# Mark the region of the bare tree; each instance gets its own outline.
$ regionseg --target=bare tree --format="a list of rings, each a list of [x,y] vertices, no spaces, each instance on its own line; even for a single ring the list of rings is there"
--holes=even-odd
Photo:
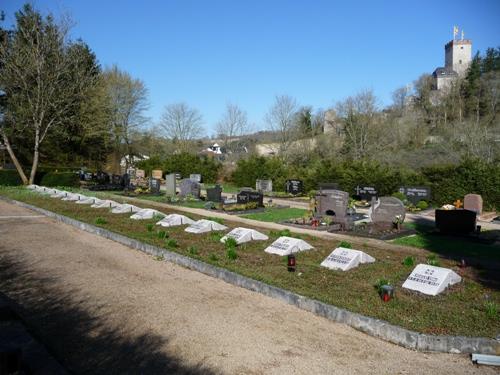
[[[223,115],[221,119],[216,126],[218,135],[223,138],[223,144],[226,149],[230,149],[230,142],[234,141],[234,138],[241,135],[248,130],[248,125],[247,116],[246,112],[241,109],[236,105],[229,103],[226,106],[226,111]]]
[[[17,26],[0,45],[0,88],[5,94],[4,112],[0,124],[0,135],[14,164],[24,184],[33,183],[39,162],[40,148],[49,133],[55,129],[72,122],[79,110],[80,105],[86,96],[88,88],[94,85],[99,74],[93,69],[88,70],[88,56],[84,53],[74,53],[75,49],[84,52],[83,42],[71,43],[67,40],[69,25],[67,21],[57,24],[51,15],[44,18],[27,3],[16,15]],[[17,137],[30,138],[33,152],[30,175],[28,179],[11,145],[10,139]]]
[[[287,150],[294,139],[294,135],[296,128],[296,114],[298,106],[295,99],[286,95],[276,96],[275,102],[265,117],[270,130],[278,133],[279,141],[279,150],[280,154],[284,154]]]
[[[148,120],[143,113],[148,108],[147,93],[147,89],[141,80],[132,78],[128,73],[120,70],[116,65],[111,68],[106,70],[103,75],[109,98],[111,111],[111,120],[110,129],[114,140],[115,166],[115,170],[119,169],[119,164],[122,158],[127,155],[126,159],[126,168],[128,168],[128,162],[134,154],[132,135],[138,131]]]
[[[163,130],[166,137],[172,140],[177,146],[178,151],[185,152],[189,152],[192,141],[197,138],[201,138],[203,131],[202,123],[203,123],[202,117],[198,110],[191,108],[185,103],[177,103],[166,106],[161,118],[159,125]]]

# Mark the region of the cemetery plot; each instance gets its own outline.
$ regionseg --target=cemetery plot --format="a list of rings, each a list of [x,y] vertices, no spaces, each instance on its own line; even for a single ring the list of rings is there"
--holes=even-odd
[[[186,216],[178,214],[170,214],[166,216],[161,220],[156,223],[156,225],[160,225],[164,227],[171,227],[189,224],[189,225],[195,223],[195,221]]]
[[[225,243],[228,238],[232,238],[236,240],[237,244],[240,244],[255,240],[268,240],[268,236],[261,233],[255,230],[247,228],[237,227],[239,228],[235,228],[221,239],[220,241]]]
[[[272,254],[276,254],[282,256],[290,255],[297,252],[309,250],[314,248],[306,242],[300,239],[284,236],[280,237],[264,250],[266,252]]]
[[[439,267],[423,264],[418,264],[403,284],[403,288],[409,289],[433,296],[443,292],[448,286],[461,282],[461,277],[450,269]]]
[[[203,233],[214,231],[220,231],[225,230],[228,228],[227,227],[214,221],[203,219],[195,222],[185,229],[186,232],[198,234]]]
[[[91,205],[92,208],[114,208],[122,205],[112,200],[101,200]]]
[[[111,213],[117,214],[128,213],[137,212],[141,210],[142,209],[138,207],[133,205],[127,204],[122,204],[112,208]]]
[[[130,216],[131,219],[140,220],[151,219],[155,217],[155,216],[160,217],[162,217],[166,215],[157,210],[153,209],[142,209]]]
[[[335,270],[339,270],[346,271],[356,267],[361,263],[370,263],[375,262],[375,259],[369,255],[361,251],[341,247],[337,247],[321,264],[321,266],[331,269]]]

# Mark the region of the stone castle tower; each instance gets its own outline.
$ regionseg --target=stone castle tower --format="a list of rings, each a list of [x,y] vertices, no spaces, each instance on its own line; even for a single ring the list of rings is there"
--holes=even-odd
[[[462,29],[461,39],[456,39],[458,32],[458,28],[454,26],[453,39],[445,45],[445,67],[439,67],[433,72],[434,82],[434,89],[439,90],[443,90],[449,88],[452,82],[459,77],[463,77],[466,73],[469,66],[472,60],[472,41],[468,39],[464,39],[464,33]]]

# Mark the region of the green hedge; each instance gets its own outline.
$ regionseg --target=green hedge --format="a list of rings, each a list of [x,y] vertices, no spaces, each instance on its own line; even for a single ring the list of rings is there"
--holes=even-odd
[[[44,175],[41,180],[40,185],[45,186],[57,186],[76,187],[80,187],[79,181],[79,177],[77,173],[71,172],[49,172]]]
[[[10,186],[21,185],[22,181],[17,171],[18,170],[0,170],[0,185],[6,186]]]

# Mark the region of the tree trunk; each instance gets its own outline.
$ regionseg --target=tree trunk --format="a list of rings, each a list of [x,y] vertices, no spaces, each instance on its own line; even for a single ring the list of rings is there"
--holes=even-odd
[[[35,143],[34,148],[33,161],[30,175],[29,184],[33,184],[33,183],[35,179],[35,175],[37,170],[39,158],[39,142],[40,144],[39,130],[37,129],[35,133]]]
[[[5,133],[3,131],[2,133],[2,137],[5,145],[7,149],[9,155],[17,170],[22,181],[24,185],[28,185],[28,180],[17,158],[14,153],[9,141]]]

